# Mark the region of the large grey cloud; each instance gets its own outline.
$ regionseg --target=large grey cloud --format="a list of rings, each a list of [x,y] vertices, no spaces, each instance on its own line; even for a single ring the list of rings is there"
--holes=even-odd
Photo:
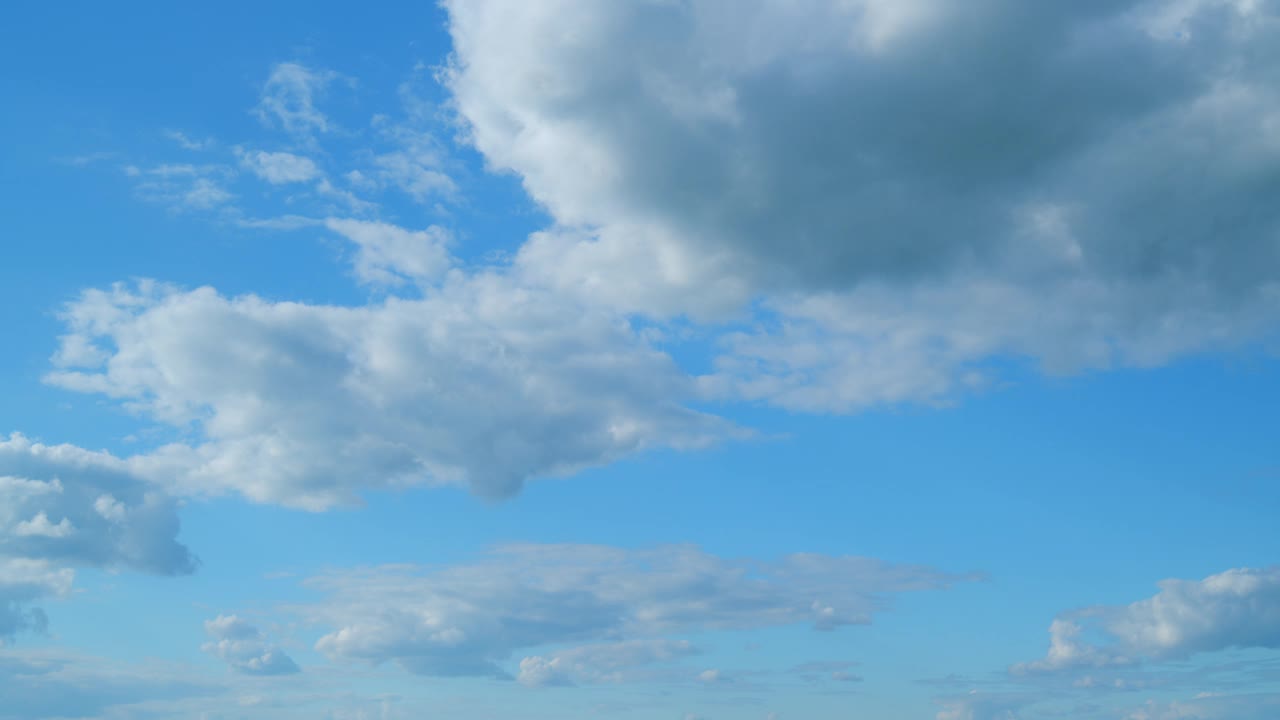
[[[428,675],[508,676],[507,663],[524,653],[518,677],[527,684],[618,681],[632,667],[680,659],[696,650],[677,637],[680,633],[806,625],[822,631],[869,622],[898,593],[941,589],[970,578],[923,567],[891,565],[870,558],[795,554],[774,562],[728,560],[683,545],[643,550],[581,545],[519,545],[499,548],[481,562],[440,569],[399,566],[333,572],[311,579],[309,585],[328,594],[326,600],[297,610],[315,624],[333,629],[317,641],[317,649],[333,658],[377,663],[394,661],[411,672]]]
[[[49,446],[15,435],[0,441],[0,640],[22,630],[42,630],[46,622],[43,612],[29,604],[41,598],[69,593],[76,568],[88,567],[130,570],[167,575],[193,572],[197,561],[177,539],[179,524],[174,501],[130,470],[125,462],[106,453],[88,451],[68,445]]]
[[[770,314],[761,327],[730,340],[710,391],[806,409],[847,410],[874,403],[934,399],[983,380],[982,364],[991,357],[1028,356],[1054,370],[1160,363],[1196,350],[1232,347],[1275,331],[1280,263],[1280,209],[1273,201],[1280,158],[1276,3],[1238,0],[1182,0],[1057,3],[860,0],[840,3],[566,2],[549,3],[447,2],[456,58],[447,79],[474,143],[494,167],[515,172],[557,223],[522,247],[517,263],[531,278],[632,311],[722,317],[762,294]]]

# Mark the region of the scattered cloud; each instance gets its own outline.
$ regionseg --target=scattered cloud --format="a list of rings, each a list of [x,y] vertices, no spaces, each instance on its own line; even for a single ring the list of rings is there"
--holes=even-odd
[[[659,663],[666,663],[698,654],[699,650],[686,640],[646,639],[575,647],[546,656],[537,655],[525,657],[520,661],[517,679],[520,683],[532,687],[558,685],[575,685],[625,682],[632,678],[635,669]]]
[[[301,670],[288,655],[268,643],[264,635],[255,627],[234,615],[220,615],[204,624],[205,632],[212,639],[202,646],[202,650],[216,656],[226,662],[233,670],[250,675],[281,675],[297,673]]]
[[[218,165],[162,164],[150,167],[127,166],[123,169],[126,175],[134,180],[136,193],[145,200],[162,204],[179,211],[187,210],[208,211],[227,205],[235,196],[225,188],[225,183],[236,175],[230,167]]]
[[[128,709],[144,704],[214,696],[222,693],[224,688],[195,677],[193,673],[175,672],[173,667],[151,667],[51,651],[41,652],[10,652],[0,656],[0,696],[5,699],[0,705],[0,720],[27,720],[34,718],[141,717]]]
[[[1280,568],[1259,569],[1239,568],[1213,575],[1199,581],[1175,579],[1159,582],[1160,592],[1150,598],[1122,607],[1100,606],[1068,613],[1055,619],[1050,629],[1051,647],[1045,659],[1014,666],[1014,673],[1041,672],[1093,666],[1122,665],[1148,660],[1161,661],[1185,659],[1196,654],[1239,648],[1280,648]]]
[[[164,136],[171,140],[184,150],[193,151],[202,151],[212,148],[216,143],[211,138],[199,139],[193,139],[183,132],[175,130],[166,130]]]
[[[325,220],[297,215],[282,215],[277,217],[259,218],[238,217],[235,221],[236,226],[252,229],[291,231],[309,227],[324,226]]]
[[[1229,694],[1201,693],[1192,698],[1163,702],[1151,700],[1123,715],[1123,720],[1269,720],[1280,714],[1280,694],[1271,692],[1248,694]]]
[[[237,154],[243,167],[250,170],[258,177],[273,185],[304,182],[319,178],[324,174],[313,160],[307,157],[286,152],[249,151],[237,147]]]
[[[1020,693],[987,693],[974,691],[966,695],[943,698],[936,702],[943,707],[935,716],[936,720],[1019,720],[1024,717],[1021,709],[1040,699],[1038,696]]]
[[[85,167],[114,159],[119,157],[119,153],[111,151],[97,151],[89,153],[62,158],[56,161],[62,164],[69,165],[75,167]]]
[[[263,122],[269,125],[275,125],[292,134],[307,136],[314,132],[328,132],[331,128],[331,122],[315,105],[316,100],[338,76],[331,71],[313,69],[294,62],[276,64],[262,90],[256,113]]]
[[[393,287],[401,285],[408,281],[429,286],[439,281],[454,263],[448,251],[452,238],[448,230],[439,226],[432,226],[422,231],[411,231],[387,223],[335,218],[325,221],[326,228],[343,236],[357,246],[354,268],[357,278],[363,283]]]
[[[860,663],[845,661],[816,661],[801,664],[792,668],[790,672],[809,682],[820,682],[824,681],[841,682],[862,682],[862,677],[850,671]]]
[[[43,612],[30,604],[43,598],[64,596],[71,591],[75,568],[87,567],[130,570],[166,575],[191,573],[198,562],[185,547],[176,541],[179,525],[174,502],[158,489],[131,472],[124,461],[104,453],[97,453],[66,445],[50,446],[36,443],[18,434],[0,441],[0,639],[11,638],[19,631],[43,631],[47,622]]]
[[[719,630],[740,630],[806,624],[820,631],[869,623],[895,593],[943,589],[968,578],[923,567],[890,565],[870,558],[795,554],[774,562],[725,560],[684,545],[641,550],[581,545],[517,545],[498,548],[480,563],[433,570],[406,565],[333,572],[311,579],[307,585],[328,594],[326,601],[297,610],[314,624],[335,628],[318,641],[315,648],[332,658],[376,663],[394,661],[415,674],[508,677],[504,665],[514,656],[550,645],[569,646],[563,650],[526,655],[519,663],[519,681],[532,685],[621,681],[635,667],[685,658],[696,650],[670,634]]]
[[[198,432],[198,443],[169,445],[130,460],[132,468],[179,492],[203,494],[235,490],[254,500],[316,509],[357,502],[359,490],[426,484],[460,484],[491,498],[511,496],[529,478],[562,475],[652,447],[697,448],[738,432],[727,422],[682,406],[696,391],[669,356],[655,349],[620,318],[539,290],[520,287],[504,274],[484,272],[473,275],[452,274],[417,298],[390,297],[366,306],[344,307],[270,301],[252,296],[227,298],[208,287],[187,291],[152,283],[88,291],[65,309],[67,351],[54,357],[63,365],[45,380],[66,389],[105,394],[158,421]],[[435,238],[372,225],[338,224],[366,241],[361,254],[371,268],[414,278],[434,269],[419,252]]]

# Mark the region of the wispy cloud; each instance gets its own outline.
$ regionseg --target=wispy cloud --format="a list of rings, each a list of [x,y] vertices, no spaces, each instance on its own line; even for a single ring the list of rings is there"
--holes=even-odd
[[[895,594],[939,590],[973,578],[924,567],[893,565],[869,558],[797,554],[772,562],[722,559],[686,545],[639,550],[583,545],[527,545],[501,547],[480,563],[437,569],[398,566],[333,572],[314,578],[307,584],[330,595],[323,603],[294,608],[310,621],[333,629],[317,642],[317,649],[336,659],[397,662],[411,672],[430,675],[507,676],[508,660],[547,645],[571,645],[554,653],[529,653],[519,663],[519,679],[529,685],[619,681],[636,667],[679,660],[695,653],[695,648],[670,634],[806,625],[822,631],[870,623]],[[723,672],[688,672],[688,677],[705,682],[723,681]]]
[[[58,163],[75,167],[85,167],[118,158],[120,153],[112,151],[97,151],[89,153],[61,158],[57,160]]]
[[[194,139],[180,131],[174,130],[165,130],[164,135],[183,149],[190,151],[202,151],[212,148],[216,143],[212,138]]]
[[[287,152],[271,152],[246,150],[237,146],[235,152],[240,161],[241,165],[263,180],[274,185],[305,182],[322,177],[323,173],[314,161],[308,157]]]
[[[313,69],[294,62],[286,62],[275,65],[262,89],[260,100],[255,113],[265,124],[278,126],[287,132],[304,136],[316,132],[323,133],[333,129],[329,118],[316,106],[316,102],[330,84],[340,76],[332,71]]]
[[[226,181],[235,178],[235,171],[226,165],[212,165],[174,164],[170,163],[146,167],[128,165],[124,167],[125,176],[133,178],[137,195],[147,201],[165,205],[171,209],[182,211],[188,210],[209,211],[226,205],[236,197],[225,186]]]

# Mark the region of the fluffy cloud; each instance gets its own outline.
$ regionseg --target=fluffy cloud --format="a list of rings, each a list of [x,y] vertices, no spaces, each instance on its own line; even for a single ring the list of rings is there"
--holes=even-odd
[[[42,630],[45,624],[44,613],[28,605],[44,597],[65,595],[71,588],[76,567],[91,567],[132,570],[160,574],[191,573],[197,561],[176,539],[179,525],[173,501],[129,471],[125,462],[105,453],[96,453],[65,445],[46,446],[16,435],[0,441],[0,640],[22,630]]]
[[[626,321],[550,293],[514,285],[504,274],[450,274],[441,286],[424,288],[421,298],[393,298],[361,307],[338,307],[221,296],[211,288],[183,291],[151,283],[85,293],[64,313],[70,329],[50,382],[70,389],[104,393],[164,423],[197,429],[202,441],[193,445],[173,444],[130,460],[136,471],[196,494],[236,490],[255,500],[317,509],[356,501],[358,489],[424,484],[465,484],[481,495],[500,497],[515,493],[527,478],[567,473],[654,446],[693,447],[708,443],[731,431],[726,423],[682,406],[695,390],[667,355],[649,346]],[[360,241],[362,264],[371,275],[386,272],[412,278],[437,272],[440,250],[432,233],[414,234],[372,224],[334,223]]]
[[[452,238],[446,229],[434,225],[423,231],[412,231],[385,223],[347,219],[332,218],[326,221],[327,228],[345,237],[358,247],[354,268],[357,278],[364,283],[397,287],[407,281],[427,285],[439,280],[453,263],[447,248]]]
[[[1174,579],[1162,581],[1157,595],[1122,607],[1099,606],[1066,614],[1052,622],[1050,649],[1045,659],[1013,667],[1015,672],[1051,671],[1088,666],[1124,665],[1144,660],[1180,660],[1195,654],[1237,648],[1280,648],[1280,568],[1260,569],[1241,568],[1229,570],[1198,581]]]
[[[263,634],[255,627],[234,615],[221,615],[204,623],[205,632],[212,640],[202,646],[203,650],[220,658],[236,671],[252,675],[278,675],[298,673],[299,667],[287,654],[269,644]]]
[[[849,410],[876,403],[938,399],[984,379],[984,362],[1007,356],[1029,357],[1052,371],[1160,363],[1194,351],[1233,347],[1275,332],[1280,225],[1271,169],[1280,158],[1280,101],[1273,79],[1280,29],[1270,3],[1213,1],[1034,4],[1005,0],[966,2],[876,0],[796,6],[792,3],[586,3],[447,2],[456,58],[447,79],[475,145],[495,168],[514,171],[557,223],[522,247],[517,263],[531,278],[632,311],[724,318],[761,295],[767,312],[759,327],[729,339],[712,391],[809,410]]]
[[[336,659],[398,663],[411,672],[429,675],[481,675],[505,677],[504,663],[517,653],[550,645],[569,646],[563,651],[527,655],[519,664],[519,679],[527,684],[616,681],[634,666],[677,659],[693,652],[693,647],[669,637],[672,633],[744,629],[804,624],[823,630],[868,623],[894,593],[941,589],[966,578],[920,567],[888,565],[868,558],[793,555],[772,563],[725,560],[682,545],[642,551],[579,545],[522,545],[499,548],[481,563],[433,571],[403,566],[330,573],[308,583],[330,594],[328,600],[300,611],[319,625],[337,628],[317,641],[316,649]]]

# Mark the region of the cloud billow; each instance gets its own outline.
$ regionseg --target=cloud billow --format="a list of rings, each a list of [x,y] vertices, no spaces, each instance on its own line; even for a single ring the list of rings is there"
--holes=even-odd
[[[1083,668],[1133,665],[1138,663],[1184,660],[1194,655],[1238,648],[1280,648],[1280,568],[1235,568],[1198,580],[1170,579],[1160,582],[1160,593],[1123,607],[1101,606],[1065,613],[1054,620],[1050,628],[1051,644],[1045,659],[1014,665],[1013,672],[1020,674],[1074,670]]]
[[[756,298],[767,311],[756,329],[724,338],[723,355],[706,388],[720,397],[760,400],[804,410],[841,411],[905,401],[935,401],[987,380],[985,364],[993,358],[1027,357],[1053,372],[1159,364],[1196,351],[1233,348],[1275,333],[1280,261],[1280,208],[1273,202],[1280,100],[1273,81],[1280,35],[1272,4],[1237,1],[1057,3],[860,0],[846,3],[729,5],[714,2],[524,4],[518,10],[493,2],[447,3],[456,53],[447,80],[472,141],[493,166],[518,173],[529,193],[552,213],[556,224],[521,248],[516,264],[530,277],[629,311],[659,316],[734,317]]]
[[[168,445],[129,459],[131,469],[186,494],[213,494],[234,489],[253,500],[316,509],[358,502],[359,490],[423,485],[463,485],[486,497],[514,495],[528,478],[569,473],[651,447],[698,447],[733,433],[730,423],[683,406],[696,390],[666,354],[652,347],[620,319],[547,292],[513,285],[508,277],[495,273],[456,276],[414,298],[395,297],[361,307],[324,306],[221,295],[209,287],[187,291],[152,283],[87,292],[65,310],[69,328],[57,369],[46,380],[69,389],[102,393],[128,403],[161,422],[200,429],[200,442]],[[415,277],[419,257],[402,244],[416,235],[387,233],[382,225],[339,225],[364,238],[372,267],[396,267],[401,276]]]
[[[125,461],[105,453],[88,451],[68,445],[48,446],[15,434],[0,442],[0,640],[24,630],[43,630],[47,621],[43,612],[29,603],[70,593],[76,568],[123,569],[163,575],[187,574],[195,570],[198,560],[176,538],[180,527],[175,502],[160,489],[130,471]]]

